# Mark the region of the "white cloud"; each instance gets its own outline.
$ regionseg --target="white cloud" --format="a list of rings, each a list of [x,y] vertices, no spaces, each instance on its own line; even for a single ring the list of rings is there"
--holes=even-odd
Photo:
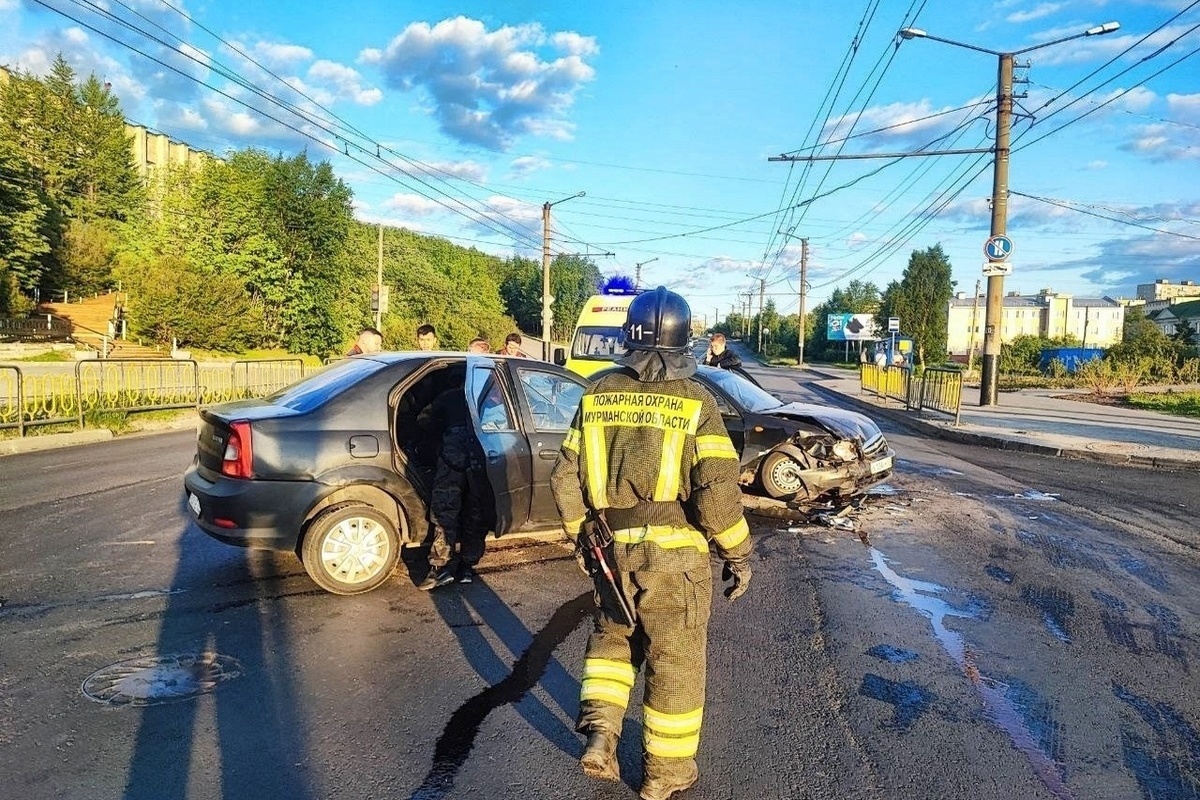
[[[1042,3],[1029,10],[1014,12],[1006,17],[1006,21],[1013,23],[1021,23],[1030,21],[1048,16],[1056,12],[1062,7],[1062,3]]]
[[[398,193],[383,202],[383,208],[413,216],[427,216],[445,210],[441,204],[423,196],[409,193]]]
[[[1108,162],[1104,160],[1095,160],[1090,162],[1086,165],[1086,169],[1094,171],[1098,170],[1102,170],[1108,167]]]
[[[855,133],[880,130],[876,133],[851,139],[851,149],[880,150],[913,147],[926,144],[949,132],[969,118],[981,114],[988,100],[984,98],[974,98],[963,105],[979,103],[961,111],[949,113],[955,106],[933,107],[927,98],[914,102],[899,102],[867,108],[861,115],[850,114],[828,121],[822,133],[822,141],[835,142],[851,134],[850,127],[853,123]]]
[[[289,67],[311,60],[314,55],[312,50],[303,46],[280,42],[257,41],[251,51],[256,58],[270,66]]]
[[[551,162],[544,158],[536,156],[522,156],[513,160],[509,166],[510,172],[514,177],[522,178],[527,177],[535,172],[548,169],[552,166]]]
[[[402,90],[419,92],[432,101],[432,112],[444,133],[462,142],[504,151],[519,137],[526,135],[570,139],[573,129],[566,116],[580,87],[594,78],[595,71],[584,59],[599,53],[595,39],[564,31],[550,35],[538,24],[507,26],[489,31],[482,22],[461,16],[431,25],[424,22],[410,24],[383,49],[369,48],[360,51],[359,63],[381,67],[389,85]],[[566,55],[542,57],[550,49]]]
[[[306,75],[312,80],[331,88],[337,97],[351,100],[357,104],[368,106],[378,103],[382,98],[382,92],[376,88],[363,88],[361,75],[352,68],[329,60],[321,59],[310,65]]]
[[[1141,113],[1151,108],[1157,98],[1156,93],[1143,87],[1136,86],[1128,90],[1121,88],[1115,89],[1095,99],[1097,104],[1110,103],[1105,107],[1135,113]]]
[[[1200,124],[1200,93],[1187,95],[1171,93],[1166,96],[1170,116],[1181,122],[1192,124]]]
[[[846,238],[845,243],[848,248],[852,250],[856,250],[866,245],[870,240],[866,234],[860,231],[857,231]]]
[[[1180,126],[1156,123],[1137,127],[1129,141],[1121,145],[1121,149],[1145,156],[1156,162],[1188,160],[1200,160],[1200,136],[1194,128],[1181,128]]]
[[[462,179],[475,182],[484,182],[487,177],[487,170],[485,166],[472,160],[454,162],[444,162],[440,161],[424,162],[429,169],[428,171],[438,177],[449,177]]]

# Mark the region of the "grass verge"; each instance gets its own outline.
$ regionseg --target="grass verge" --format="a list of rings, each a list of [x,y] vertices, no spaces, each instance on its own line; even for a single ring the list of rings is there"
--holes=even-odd
[[[1159,393],[1136,393],[1129,395],[1126,402],[1130,405],[1142,409],[1190,417],[1200,417],[1200,392],[1193,391],[1187,392],[1175,392],[1170,391]]]

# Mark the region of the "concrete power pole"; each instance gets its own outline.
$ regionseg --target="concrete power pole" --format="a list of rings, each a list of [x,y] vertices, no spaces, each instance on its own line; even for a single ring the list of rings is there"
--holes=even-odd
[[[804,365],[804,344],[806,324],[807,265],[808,261],[808,238],[802,238],[799,296],[798,317],[798,365]]]
[[[377,277],[376,285],[377,291],[377,296],[376,308],[374,318],[374,326],[376,330],[382,331],[383,297],[384,293],[383,288],[383,226],[381,222],[378,227],[378,244]]]
[[[552,309],[554,298],[550,293],[550,231],[551,207],[558,204],[574,198],[585,196],[585,192],[581,192],[554,202],[544,202],[542,209],[543,235],[542,262],[542,320],[543,360],[548,362],[552,360],[551,327],[553,318]]]
[[[999,56],[997,97],[997,129],[994,161],[990,234],[994,236],[1006,234],[1013,91],[1013,72],[1014,54],[1002,52]],[[998,370],[1001,351],[1001,339],[1000,330],[1003,312],[1004,274],[992,274],[987,276],[987,291],[979,406],[996,405],[998,390]]]
[[[759,297],[758,343],[757,352],[761,354],[763,349],[763,316],[765,293],[765,278],[760,278]]]
[[[973,367],[973,362],[975,351],[975,334],[978,323],[978,310],[980,290],[980,280],[977,279],[974,292],[970,331],[969,332],[969,344],[967,368],[969,372]]]

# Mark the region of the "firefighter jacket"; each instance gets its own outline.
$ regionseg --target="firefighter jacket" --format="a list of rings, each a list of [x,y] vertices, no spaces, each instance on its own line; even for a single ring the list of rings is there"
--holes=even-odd
[[[730,440],[714,399],[704,387],[689,378],[644,382],[628,369],[602,377],[585,391],[554,468],[550,484],[567,534],[577,536],[589,512],[603,510],[613,532],[616,567],[621,572],[683,572],[708,567],[710,542],[721,558],[735,562],[747,559],[751,550],[749,530],[742,512],[738,455]]]

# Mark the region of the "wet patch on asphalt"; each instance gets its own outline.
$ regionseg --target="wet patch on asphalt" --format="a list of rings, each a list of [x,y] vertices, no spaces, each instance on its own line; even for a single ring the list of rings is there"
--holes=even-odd
[[[987,565],[984,570],[988,576],[1004,584],[1011,584],[1014,579],[1013,574],[1007,570],[996,565]]]
[[[1123,599],[1095,589],[1091,595],[1100,605],[1100,620],[1106,635],[1112,643],[1134,654],[1142,654],[1147,650],[1138,642],[1137,631],[1147,632],[1154,651],[1178,662],[1185,672],[1190,672],[1188,659],[1182,643],[1185,636],[1180,616],[1165,605],[1152,603],[1145,606],[1145,610],[1150,619],[1147,623],[1133,621],[1128,604]]]
[[[1057,800],[1073,800],[1074,796],[1066,785],[1064,768],[1057,758],[1058,724],[1054,719],[1051,706],[1039,700],[1031,689],[987,676],[979,670],[962,634],[945,626],[947,618],[979,618],[973,603],[959,608],[938,595],[948,592],[947,588],[934,583],[907,578],[897,573],[878,549],[871,548],[870,552],[875,568],[894,589],[891,599],[910,606],[929,620],[935,638],[974,686],[982,701],[986,718],[1009,736],[1011,742],[1025,757],[1043,785]]]
[[[1114,682],[1112,689],[1113,695],[1131,709],[1151,731],[1153,741],[1130,726],[1123,726],[1121,739],[1124,764],[1133,774],[1146,799],[1193,800],[1200,797],[1200,733],[1170,704],[1150,701]]]
[[[1157,590],[1165,592],[1170,590],[1170,584],[1165,574],[1161,569],[1150,564],[1132,554],[1126,553],[1118,557],[1118,564],[1124,571],[1148,586]]]
[[[560,606],[545,626],[534,635],[533,641],[513,666],[511,673],[504,679],[470,698],[452,714],[435,746],[433,763],[423,782],[410,796],[410,800],[440,800],[452,791],[455,777],[469,756],[481,726],[490,712],[506,704],[519,702],[542,676],[556,648],[585,620],[591,618],[594,606],[593,593],[587,592]]]
[[[909,663],[919,659],[919,654],[914,651],[901,648],[886,644],[880,644],[868,649],[867,654],[886,662],[891,663]]]
[[[895,681],[869,672],[864,676],[858,694],[892,705],[894,709],[893,717],[889,723],[885,723],[885,727],[906,731],[916,719],[929,710],[937,695],[916,683]]]
[[[1039,611],[1045,626],[1051,634],[1064,643],[1070,644],[1071,640],[1068,629],[1068,618],[1074,614],[1075,608],[1074,597],[1070,593],[1056,587],[1024,586],[1021,592],[1024,602]]]

